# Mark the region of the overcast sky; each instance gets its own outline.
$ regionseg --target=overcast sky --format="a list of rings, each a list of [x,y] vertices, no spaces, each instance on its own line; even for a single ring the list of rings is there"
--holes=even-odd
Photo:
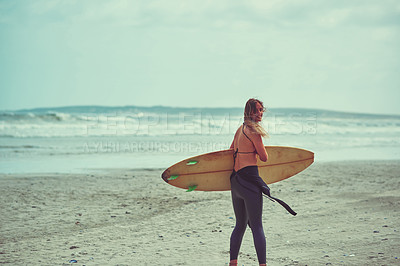
[[[104,105],[108,106],[131,105],[149,106],[153,105],[211,107],[242,107],[249,97],[260,97],[268,107],[292,107],[315,108],[358,112],[400,114],[400,1],[396,0],[302,0],[284,1],[270,0],[222,1],[218,0],[200,1],[179,0],[151,1],[120,0],[66,1],[46,0],[24,1],[0,0],[0,110],[77,105]]]

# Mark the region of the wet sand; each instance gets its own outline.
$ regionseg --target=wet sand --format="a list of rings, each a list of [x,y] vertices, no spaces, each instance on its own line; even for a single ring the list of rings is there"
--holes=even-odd
[[[0,262],[12,265],[71,265],[76,261],[76,265],[226,265],[229,260],[229,240],[235,221],[229,192],[187,192],[164,183],[161,178],[162,169],[109,169],[83,174],[38,174],[0,175]],[[315,163],[303,172],[284,181],[271,185],[272,194],[290,204],[298,214],[295,218],[287,213],[279,204],[264,200],[263,222],[267,240],[267,265],[389,265],[400,264],[400,161],[352,161]],[[258,265],[250,228],[244,238],[239,258],[239,265]]]

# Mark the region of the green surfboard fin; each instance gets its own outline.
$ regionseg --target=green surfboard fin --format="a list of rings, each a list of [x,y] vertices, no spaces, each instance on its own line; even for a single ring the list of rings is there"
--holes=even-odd
[[[167,179],[168,181],[177,179],[179,176],[178,175],[174,175],[172,176],[171,176]]]
[[[194,186],[189,186],[187,191],[185,192],[190,192],[195,190],[197,187],[197,185],[192,185]]]

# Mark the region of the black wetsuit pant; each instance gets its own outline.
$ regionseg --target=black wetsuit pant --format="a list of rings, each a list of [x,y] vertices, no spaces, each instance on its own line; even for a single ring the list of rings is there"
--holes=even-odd
[[[263,182],[259,175],[257,166],[248,166],[241,169],[237,172],[233,171],[231,177],[231,192],[234,211],[236,218],[236,225],[231,235],[230,244],[230,259],[232,260],[237,259],[243,236],[248,224],[250,225],[252,231],[254,243],[259,263],[262,264],[266,263],[266,242],[262,222],[262,218],[263,198],[260,186],[256,183]]]

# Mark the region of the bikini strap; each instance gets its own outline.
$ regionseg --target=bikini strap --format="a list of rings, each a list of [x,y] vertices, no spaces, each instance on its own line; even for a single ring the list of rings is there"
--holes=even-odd
[[[242,133],[253,143],[253,142],[244,131],[244,127],[246,126],[244,122],[242,128]],[[255,144],[253,144],[253,145],[254,145]]]
[[[234,164],[233,165],[233,170],[235,168],[235,164],[238,151],[238,149],[237,147],[233,155]]]
[[[233,157],[234,161],[233,168],[235,167],[236,157],[237,157],[237,153],[253,153],[257,151],[255,150],[251,152],[239,152],[237,147],[236,150],[234,152]],[[244,131],[245,122],[244,124],[243,122],[242,131],[242,132],[250,141],[254,145],[253,141],[252,141]]]
[[[246,126],[244,122],[242,128],[242,133],[249,139],[247,140],[251,140],[249,141],[253,144],[254,148],[255,146],[253,142],[244,131],[244,126]],[[245,153],[252,153],[256,152],[256,148],[253,152],[242,152]]]

